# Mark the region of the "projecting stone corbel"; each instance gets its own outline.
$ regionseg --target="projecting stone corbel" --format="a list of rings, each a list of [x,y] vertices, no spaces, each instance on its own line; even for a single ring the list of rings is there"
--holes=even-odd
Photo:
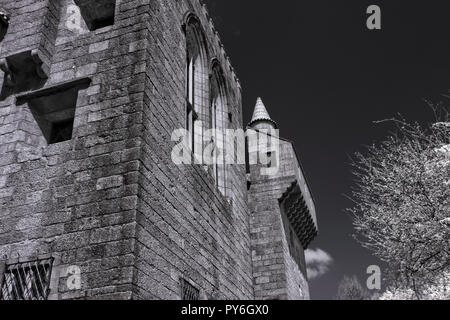
[[[12,94],[31,90],[35,90],[43,86],[48,77],[49,66],[44,61],[40,51],[36,49],[33,49],[8,56],[4,58],[0,59],[0,68],[4,73],[4,83],[0,97],[2,99]]]
[[[47,73],[43,70],[43,62],[39,55],[38,50],[37,51],[36,49],[31,51],[31,58],[34,63],[35,63],[36,73],[40,79],[47,79],[48,77]]]
[[[5,74],[5,82],[6,86],[10,87],[14,87],[17,83],[16,84],[15,78],[16,78],[12,69],[16,70],[17,74],[21,72],[20,67],[25,67],[25,60],[30,61],[34,66],[28,68],[36,70],[36,75],[41,79],[47,79],[48,77],[42,67],[43,62],[42,61],[37,50],[32,50],[29,54],[30,59],[26,59],[27,54],[23,54],[24,57],[21,63],[17,63],[17,61],[21,61],[20,59],[16,59],[17,56],[10,60],[15,60],[11,63],[18,66],[11,68],[8,62],[8,58],[4,58],[0,59],[0,68]]]
[[[0,41],[2,41],[6,34],[9,26],[10,15],[2,8],[0,8]]]
[[[11,71],[8,63],[6,59],[5,58],[1,58],[3,59],[0,59],[0,68],[4,73],[4,84],[9,87],[13,87],[15,84],[13,77],[12,71]]]

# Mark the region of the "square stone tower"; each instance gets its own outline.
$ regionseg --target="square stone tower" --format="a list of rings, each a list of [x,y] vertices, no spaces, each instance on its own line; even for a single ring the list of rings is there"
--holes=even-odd
[[[38,297],[60,299],[175,299],[186,298],[253,299],[249,229],[244,165],[227,167],[226,183],[219,186],[211,169],[203,166],[176,166],[171,159],[173,130],[185,127],[190,107],[206,127],[212,121],[209,109],[210,74],[217,70],[220,85],[226,88],[226,99],[218,117],[226,118],[228,128],[242,128],[241,94],[239,82],[204,6],[197,0],[164,1],[156,0],[1,0],[1,40],[0,163],[0,247],[2,299]],[[30,283],[21,284],[20,272],[26,272],[34,279],[43,278],[46,282],[43,288],[29,290]],[[187,59],[195,59],[195,72],[189,71]],[[194,98],[187,96],[187,83],[190,79]]]
[[[0,0],[0,300],[17,299],[262,299],[304,297],[307,286],[288,255],[286,244],[278,239],[272,250],[284,249],[285,276],[269,276],[269,283],[288,283],[286,291],[272,292],[265,280],[268,264],[261,267],[258,256],[263,260],[270,249],[254,239],[262,226],[262,212],[256,203],[272,185],[263,183],[256,175],[248,195],[245,164],[204,164],[202,151],[205,143],[214,142],[214,158],[224,157],[217,148],[225,139],[217,133],[205,139],[207,129],[243,130],[241,86],[205,7],[199,0]],[[286,173],[275,187],[270,202],[274,215],[281,217],[277,197],[289,200],[292,194],[305,191],[300,178],[294,185],[295,174]],[[185,139],[193,165],[177,165],[172,152],[178,142],[174,133],[182,129],[187,133]],[[286,209],[286,219],[299,212]],[[283,150],[290,150],[290,144],[283,144]]]

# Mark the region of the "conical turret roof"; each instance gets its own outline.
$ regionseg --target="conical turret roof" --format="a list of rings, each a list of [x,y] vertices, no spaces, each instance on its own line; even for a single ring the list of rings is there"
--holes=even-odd
[[[275,127],[276,129],[277,125],[276,122],[272,120],[261,98],[259,97],[258,96],[257,100],[252,118],[252,119],[248,126],[251,127],[257,123],[260,122],[271,122]]]

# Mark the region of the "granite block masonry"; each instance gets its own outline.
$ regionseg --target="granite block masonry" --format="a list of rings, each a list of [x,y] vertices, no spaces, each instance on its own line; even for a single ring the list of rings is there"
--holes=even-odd
[[[272,151],[272,164],[280,167],[276,176],[261,176],[259,165],[176,165],[171,161],[172,131],[188,127],[193,137],[212,127],[223,129],[244,129],[242,109],[242,88],[204,4],[197,0],[164,1],[160,0],[0,0],[0,299],[174,299],[309,299],[304,251],[318,232],[314,203],[292,142],[280,138],[280,149]],[[248,129],[257,130],[277,127],[259,98]],[[20,280],[34,282],[40,276],[46,284],[35,290],[26,285],[19,288]],[[194,131],[195,121],[200,121],[207,127]],[[29,275],[22,279],[19,275],[24,270]]]

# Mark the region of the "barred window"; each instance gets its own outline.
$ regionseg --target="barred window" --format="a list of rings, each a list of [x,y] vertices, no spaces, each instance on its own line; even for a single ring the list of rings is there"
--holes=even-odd
[[[181,279],[181,286],[182,296],[182,300],[189,301],[194,301],[199,300],[199,294],[200,294],[199,290],[192,285],[187,281],[183,279]]]
[[[53,261],[53,257],[48,259],[38,260],[27,262],[8,264],[6,265],[1,286],[1,291],[0,300],[47,300],[50,290],[50,284]]]

